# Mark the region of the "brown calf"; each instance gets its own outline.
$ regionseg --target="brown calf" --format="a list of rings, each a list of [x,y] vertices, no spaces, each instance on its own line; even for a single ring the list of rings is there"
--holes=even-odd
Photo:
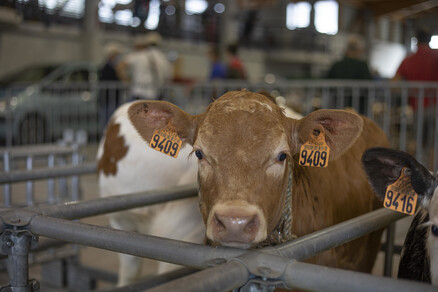
[[[198,178],[200,193],[200,208],[206,228],[206,236],[211,244],[247,248],[275,244],[296,236],[302,236],[368,212],[380,205],[369,186],[360,162],[362,154],[367,148],[388,145],[386,135],[371,121],[354,113],[341,110],[322,110],[314,112],[300,120],[288,119],[279,107],[262,95],[245,91],[227,93],[210,105],[204,114],[193,116],[166,102],[140,101],[130,106],[129,115],[132,123],[146,141],[150,141],[155,129],[168,128],[174,129],[183,141],[192,145],[199,162]],[[369,272],[373,265],[379,246],[381,233],[377,232],[314,257],[310,262],[334,267],[351,269]],[[319,168],[299,165],[301,145],[312,139],[322,134],[330,149],[328,168]]]

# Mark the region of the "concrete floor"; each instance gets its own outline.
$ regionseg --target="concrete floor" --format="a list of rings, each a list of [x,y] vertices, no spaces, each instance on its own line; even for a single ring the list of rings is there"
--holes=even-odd
[[[117,273],[118,259],[116,253],[89,247],[79,247],[80,263],[85,266],[106,271],[115,275]],[[91,199],[98,198],[97,174],[81,175],[81,189],[83,193],[83,199],[87,200]],[[396,227],[396,244],[402,245],[406,232],[413,217],[407,217],[397,222]],[[97,216],[81,220],[83,222],[103,226],[109,226],[107,216]],[[26,183],[21,183],[13,186],[13,192],[14,198],[25,200],[25,195]],[[383,275],[383,267],[384,255],[380,252],[373,271],[373,275]],[[40,280],[42,268],[38,265],[32,265],[30,272],[29,278]],[[34,184],[34,194],[47,194],[47,186],[45,182],[39,182]],[[88,160],[92,160],[95,157],[96,145],[92,145],[86,149],[85,154]],[[66,291],[65,289],[60,289],[52,287],[47,283],[42,283],[41,291],[57,292]],[[8,276],[5,270],[0,271],[0,287],[4,286],[8,284]],[[155,268],[155,262],[148,260],[144,264],[144,274],[146,274]],[[98,281],[98,289],[113,287],[114,283],[103,281]],[[394,256],[393,275],[395,278],[398,268],[399,256]],[[3,188],[0,192],[3,194]]]

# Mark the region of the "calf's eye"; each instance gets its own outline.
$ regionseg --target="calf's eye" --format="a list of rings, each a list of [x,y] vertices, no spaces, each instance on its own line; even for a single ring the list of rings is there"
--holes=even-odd
[[[284,153],[280,153],[277,158],[278,161],[283,162],[287,157],[288,156]]]
[[[196,157],[200,160],[204,159],[203,158],[203,154],[202,151],[198,150],[196,150],[195,153]]]
[[[438,237],[438,227],[436,225],[432,225],[431,228],[431,232],[434,236]]]

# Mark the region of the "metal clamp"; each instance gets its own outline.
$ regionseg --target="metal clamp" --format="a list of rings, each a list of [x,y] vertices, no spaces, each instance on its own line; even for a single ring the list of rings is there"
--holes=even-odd
[[[2,229],[3,231],[0,236],[0,253],[6,255],[11,255],[11,250],[16,244],[16,238],[23,236],[30,236],[30,249],[34,249],[38,243],[38,236],[36,236],[29,231],[27,227],[31,220],[36,214],[36,213],[26,211],[22,210],[9,210],[1,213],[1,217],[3,224]]]
[[[40,284],[37,280],[33,279],[31,279],[30,281],[29,279],[29,284],[30,292],[40,292]],[[0,287],[0,292],[11,292],[20,291],[10,286],[3,286],[5,287]],[[29,290],[24,290],[27,291]]]
[[[296,261],[295,260],[273,261],[272,259],[273,255],[258,253],[247,253],[240,257],[231,259],[231,261],[237,261],[245,266],[251,275],[247,284],[238,289],[236,289],[232,292],[271,292],[278,288],[291,289],[285,283],[283,279],[284,274],[288,265]]]
[[[29,251],[37,246],[38,241],[38,237],[33,235],[28,229],[28,225],[36,213],[23,210],[8,210],[6,211],[2,211],[0,218],[2,232],[0,236],[0,253],[8,256],[7,261],[7,267],[9,275],[9,286],[3,287],[0,288],[0,292],[18,292],[39,291],[40,287],[39,283],[35,280],[29,280],[28,276],[28,259]]]

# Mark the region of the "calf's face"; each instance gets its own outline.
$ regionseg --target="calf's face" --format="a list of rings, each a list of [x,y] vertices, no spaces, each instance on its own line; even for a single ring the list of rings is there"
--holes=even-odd
[[[198,176],[201,212],[206,226],[206,236],[215,244],[247,248],[264,241],[281,220],[284,207],[289,174],[288,162],[294,167],[294,158],[305,141],[314,139],[317,134],[323,134],[330,149],[330,159],[335,159],[349,148],[360,134],[363,120],[357,115],[349,112],[336,110],[324,110],[315,112],[299,121],[285,117],[280,108],[264,96],[245,91],[227,93],[209,106],[204,114],[193,116],[189,115],[173,105],[163,102],[144,101],[133,104],[129,111],[131,121],[145,141],[150,141],[153,131],[157,129],[169,127],[174,129],[183,141],[193,145],[193,153],[199,160],[199,171]]]

